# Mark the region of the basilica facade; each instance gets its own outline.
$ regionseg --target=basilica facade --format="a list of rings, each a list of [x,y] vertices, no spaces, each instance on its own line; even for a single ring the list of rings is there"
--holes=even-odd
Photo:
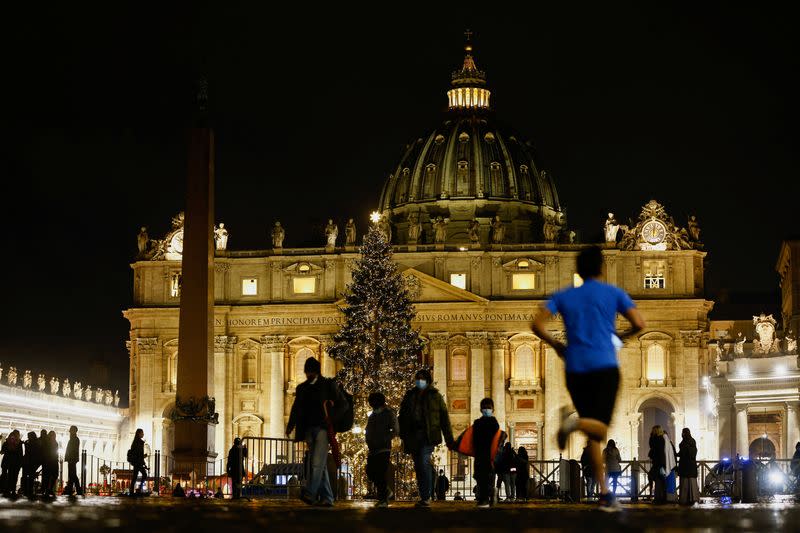
[[[612,214],[597,223],[606,236],[600,243],[577,243],[559,199],[554,177],[536,165],[530,142],[496,124],[490,106],[491,92],[468,43],[463,65],[452,75],[448,111],[440,126],[409,144],[377,199],[379,224],[393,245],[395,259],[411,290],[417,313],[415,323],[424,339],[423,362],[432,368],[435,384],[445,396],[455,432],[465,428],[479,413],[479,399],[492,396],[499,422],[516,446],[527,446],[532,458],[553,459],[559,455],[555,440],[559,407],[569,402],[561,359],[530,331],[533,314],[553,292],[582,282],[576,273],[576,256],[588,244],[604,247],[605,279],[629,292],[647,321],[647,329],[626,341],[620,353],[622,381],[609,437],[616,440],[624,458],[645,457],[650,426],[661,422],[675,438],[686,425],[697,437],[700,457],[718,457],[719,447],[716,418],[706,407],[707,379],[715,370],[707,348],[711,302],[704,299],[704,252],[696,219],[679,225],[655,199],[643,206],[617,205],[636,222],[625,227]],[[320,358],[324,375],[334,375],[338,364],[327,353],[342,318],[338,309],[351,277],[349,264],[358,254],[353,224],[340,233],[333,222],[317,248],[285,248],[283,228],[275,225],[271,241],[259,250],[227,250],[227,228],[217,228],[215,268],[215,349],[212,390],[219,416],[215,447],[223,454],[236,436],[282,437],[297,385],[304,380],[303,363],[308,356]],[[141,427],[152,447],[168,455],[173,448],[173,415],[177,380],[179,303],[181,284],[182,219],[178,215],[169,234],[156,241],[140,234],[140,255],[134,263],[134,305],[123,313],[130,323],[130,428]],[[584,442],[574,436],[565,455],[578,458]],[[554,319],[550,329],[563,336],[563,323]]]

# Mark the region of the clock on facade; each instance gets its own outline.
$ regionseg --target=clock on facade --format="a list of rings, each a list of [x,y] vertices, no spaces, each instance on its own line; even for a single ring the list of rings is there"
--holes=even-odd
[[[179,254],[182,254],[183,246],[183,230],[175,232],[170,241],[171,252],[172,251]]]
[[[645,223],[642,228],[642,239],[649,244],[654,245],[662,243],[666,237],[666,226],[661,222],[654,219]]]

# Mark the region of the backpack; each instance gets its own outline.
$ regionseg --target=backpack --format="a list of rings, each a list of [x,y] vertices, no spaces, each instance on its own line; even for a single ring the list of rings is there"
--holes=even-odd
[[[134,465],[134,456],[132,448],[127,451],[127,456],[126,458],[128,463],[132,465]]]
[[[354,408],[353,395],[349,393],[336,384],[335,386],[339,389],[343,401],[346,402],[346,406],[338,420],[334,420],[333,424],[335,432],[340,433],[350,431],[354,422]]]

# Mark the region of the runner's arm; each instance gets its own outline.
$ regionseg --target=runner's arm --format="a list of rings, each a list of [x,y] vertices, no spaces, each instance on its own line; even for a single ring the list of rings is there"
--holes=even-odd
[[[622,332],[618,333],[618,336],[621,340],[637,333],[646,327],[645,322],[641,314],[636,307],[632,307],[623,313],[623,316],[631,323],[631,328]]]
[[[553,347],[558,355],[563,358],[565,353],[566,347],[562,342],[555,339],[550,334],[545,328],[547,321],[552,317],[552,313],[544,306],[542,306],[537,313],[532,324],[533,332],[541,339],[548,344]]]

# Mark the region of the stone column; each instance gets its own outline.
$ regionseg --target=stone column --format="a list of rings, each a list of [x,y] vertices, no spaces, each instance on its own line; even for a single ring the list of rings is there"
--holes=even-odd
[[[784,449],[784,457],[790,457],[794,452],[796,443],[800,440],[800,428],[798,424],[798,401],[786,402],[786,445]]]
[[[747,407],[744,405],[736,405],[736,448],[735,452],[740,454],[742,456],[749,456],[749,443],[748,422]]]
[[[491,333],[488,338],[491,349],[491,396],[494,402],[494,409],[495,415],[501,428],[504,428],[507,419],[506,412],[506,390],[505,367],[505,352],[507,341],[505,334]]]
[[[233,357],[233,352],[237,340],[235,336],[215,336],[214,367],[214,385],[213,394],[216,401],[216,409],[220,418],[215,437],[216,450],[227,450],[232,444],[229,438],[232,415],[232,398],[229,398],[229,389],[227,379],[227,374],[229,370],[229,362]],[[232,371],[234,366],[230,365]]]
[[[447,352],[447,348],[449,333],[433,333],[429,334],[430,341],[429,346],[432,351],[433,369],[433,378],[435,387],[439,390],[443,397],[447,400]]]
[[[285,409],[284,405],[285,393],[284,356],[286,335],[269,335],[262,338],[264,346],[270,360],[269,377],[269,406],[268,437],[279,438],[285,436],[285,428],[284,417]]]
[[[487,343],[486,333],[482,332],[468,332],[467,334],[470,347],[470,415],[473,420],[480,416],[480,401],[484,398],[485,392],[485,370],[484,365],[485,351]]]
[[[215,442],[216,411],[213,395],[214,387],[214,245],[213,241],[214,211],[214,149],[213,132],[205,123],[190,130],[182,265],[182,283],[179,322],[179,353],[176,401],[175,454],[178,471],[194,470],[202,480],[205,476],[205,467],[200,464],[216,459]]]
[[[639,433],[641,423],[643,418],[641,413],[635,413],[629,417],[630,435],[629,454],[631,458],[636,458],[639,460],[643,459],[640,452]]]
[[[318,339],[320,343],[320,359],[322,376],[332,377],[336,374],[335,361],[330,356],[328,352],[329,347],[332,345],[333,341],[332,336],[328,335],[319,335]]]
[[[158,338],[136,338],[136,364],[134,372],[136,378],[137,398],[136,405],[137,409],[133,416],[135,424],[131,431],[132,433],[138,427],[145,431],[145,440],[152,443],[154,436],[151,431],[155,405],[155,394],[154,388],[155,376],[153,376],[154,360],[160,354]],[[161,416],[162,412],[156,415]]]

